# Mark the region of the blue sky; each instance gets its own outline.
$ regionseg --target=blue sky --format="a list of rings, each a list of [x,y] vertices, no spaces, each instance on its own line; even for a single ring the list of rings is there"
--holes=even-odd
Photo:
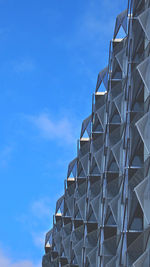
[[[112,37],[115,23],[115,17],[127,7],[127,0],[102,0],[75,0],[54,0],[0,0],[0,85],[1,89],[0,106],[0,175],[1,179],[0,198],[1,219],[0,224],[0,266],[7,267],[41,267],[41,259],[44,252],[43,247],[45,232],[49,230],[52,224],[52,216],[54,212],[56,199],[62,195],[66,176],[68,163],[76,156],[76,141],[80,134],[81,123],[91,112],[92,93],[94,93],[98,72],[107,65],[108,59],[109,42]]]

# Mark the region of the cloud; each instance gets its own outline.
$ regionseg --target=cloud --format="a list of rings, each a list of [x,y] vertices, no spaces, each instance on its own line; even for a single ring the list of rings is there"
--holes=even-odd
[[[109,49],[109,42],[113,37],[113,33],[115,25],[116,17],[124,8],[123,2],[128,0],[117,1],[105,0],[107,1],[88,0],[81,13],[80,11],[77,16],[75,16],[72,29],[70,34],[64,32],[55,37],[54,41],[59,47],[60,43],[62,48],[63,45],[67,51],[72,52],[72,61],[74,60],[75,64],[77,64],[77,68],[76,72],[80,72],[87,77],[86,80],[90,81],[92,84],[91,88],[95,86],[96,78],[97,73],[106,66],[108,57]],[[88,57],[86,56],[88,52]]]
[[[47,220],[49,222],[50,217],[51,213],[54,213],[54,201],[48,197],[45,197],[41,198],[32,202],[25,213],[20,216],[17,217],[17,221],[19,221],[25,225],[32,233],[33,229],[38,228],[44,225],[44,221],[46,224]]]
[[[113,33],[116,19],[117,15],[127,7],[127,0],[118,1],[104,0],[106,1],[93,0],[89,0],[84,7],[83,11],[76,17],[75,24],[70,35],[61,36],[61,43],[60,40],[60,35],[56,41],[62,45],[66,45],[67,49],[72,49],[70,50],[77,48],[80,52],[79,48],[83,50],[82,55],[82,59],[84,56],[84,51],[90,51],[92,57],[96,57],[100,56],[101,52],[103,52],[103,58],[107,58],[108,55],[106,53],[109,49],[109,39],[113,39]],[[100,63],[102,59],[97,61],[100,65]],[[106,48],[102,49],[102,46]]]
[[[55,197],[51,198],[47,197],[41,198],[37,200],[34,201],[31,205],[29,209],[29,213],[26,215],[26,219],[30,220],[30,224],[32,222],[34,225],[33,229],[32,226],[30,230],[30,231],[34,245],[39,248],[43,254],[43,250],[45,241],[45,236],[49,229],[50,230],[52,228],[53,224],[53,214],[55,213],[55,209],[56,201],[57,200],[63,195],[63,191],[62,190],[61,194],[56,194]],[[36,230],[36,228],[34,222],[34,221],[40,225],[37,226],[41,226]],[[24,223],[26,223],[25,220]]]
[[[6,39],[8,35],[9,31],[9,29],[7,28],[0,28],[0,39],[1,41]]]
[[[13,149],[12,145],[8,145],[4,147],[0,152],[0,167],[5,168],[8,166],[9,161],[10,161]]]
[[[45,197],[37,199],[30,204],[27,211],[17,217],[17,221],[21,223],[25,229],[30,235],[32,239],[34,245],[40,249],[42,254],[43,254],[44,245],[45,239],[45,235],[48,231],[52,227],[53,215],[55,211],[55,207],[56,199],[60,197],[60,195],[56,194],[54,198]]]
[[[40,134],[43,138],[51,140],[61,141],[63,143],[64,142],[68,144],[71,144],[76,142],[76,138],[74,133],[74,129],[72,124],[68,118],[66,117],[64,117],[58,120],[54,120],[50,118],[49,114],[45,113],[43,113],[36,116],[29,116],[27,117],[30,122],[40,131]]]
[[[76,27],[73,29],[75,29],[72,34],[70,40],[68,40],[68,44],[70,47],[79,46],[83,46],[83,47],[91,50],[93,47],[98,46],[100,47],[101,43],[107,41],[108,44],[108,38],[112,38],[113,34],[113,31],[115,23],[115,18],[117,14],[118,10],[118,4],[113,2],[113,9],[109,7],[112,6],[112,4],[110,0],[107,1],[107,3],[102,3],[106,1],[88,1],[86,6],[84,10],[78,18],[76,22]],[[94,54],[97,51],[93,51]],[[90,47],[89,45],[90,42]]]
[[[23,59],[13,62],[13,68],[14,72],[18,73],[31,72],[35,70],[36,68],[36,66],[33,60],[29,59]]]
[[[0,266],[3,267],[41,267],[41,263],[35,263],[29,260],[20,260],[14,261],[1,250],[3,249],[0,249]]]
[[[49,198],[47,197],[43,198],[42,198],[38,200],[37,200],[32,203],[30,208],[32,215],[38,218],[44,218],[50,215],[50,202],[51,202]]]
[[[126,7],[127,9],[127,0],[119,1],[114,2],[110,0],[106,0],[104,1],[90,1],[86,8],[85,12],[81,18],[82,24],[82,31],[84,31],[91,39],[95,39],[95,37],[98,41],[103,40],[104,42],[104,37],[109,38],[109,37],[113,37],[113,32],[117,15],[122,12]]]
[[[38,247],[42,250],[40,251],[43,251],[45,240],[46,233],[48,232],[48,228],[46,231],[44,231],[36,233],[33,232],[32,235],[33,241],[36,247]]]

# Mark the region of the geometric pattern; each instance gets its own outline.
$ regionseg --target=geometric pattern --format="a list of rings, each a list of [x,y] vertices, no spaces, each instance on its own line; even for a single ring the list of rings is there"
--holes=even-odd
[[[76,158],[71,161],[68,167],[67,177],[63,196],[57,201],[55,213],[53,220],[53,228],[46,234],[45,243],[45,252],[42,263],[42,267],[131,267],[150,267],[150,0],[129,0],[128,9],[117,16],[114,32],[113,39],[110,43],[109,59],[107,67],[99,72],[92,104],[92,112],[82,123]],[[116,38],[120,30],[124,30],[124,37],[120,39]]]

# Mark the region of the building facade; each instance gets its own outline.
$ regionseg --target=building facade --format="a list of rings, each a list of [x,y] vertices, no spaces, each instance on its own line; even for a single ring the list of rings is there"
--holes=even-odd
[[[110,43],[108,66],[99,73],[95,92],[93,96],[91,114],[82,122],[80,141],[79,139],[77,157],[69,163],[64,195],[57,201],[53,227],[46,235],[45,244],[45,253],[42,263],[43,267],[128,267],[150,267],[150,0],[129,0],[127,9],[117,16],[113,39]],[[118,33],[123,30],[125,35],[121,39],[117,39]]]

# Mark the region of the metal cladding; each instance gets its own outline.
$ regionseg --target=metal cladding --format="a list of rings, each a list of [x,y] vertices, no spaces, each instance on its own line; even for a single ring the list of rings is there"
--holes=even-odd
[[[80,141],[79,139],[77,157],[69,163],[64,195],[57,201],[53,227],[46,235],[45,246],[45,254],[43,258],[43,267],[113,267],[141,267],[150,267],[150,261],[150,0],[129,0],[128,9],[117,16],[113,39],[110,43],[110,49],[108,66],[99,72],[92,105],[92,113],[82,122]],[[121,29],[125,32],[121,39],[116,39]]]

